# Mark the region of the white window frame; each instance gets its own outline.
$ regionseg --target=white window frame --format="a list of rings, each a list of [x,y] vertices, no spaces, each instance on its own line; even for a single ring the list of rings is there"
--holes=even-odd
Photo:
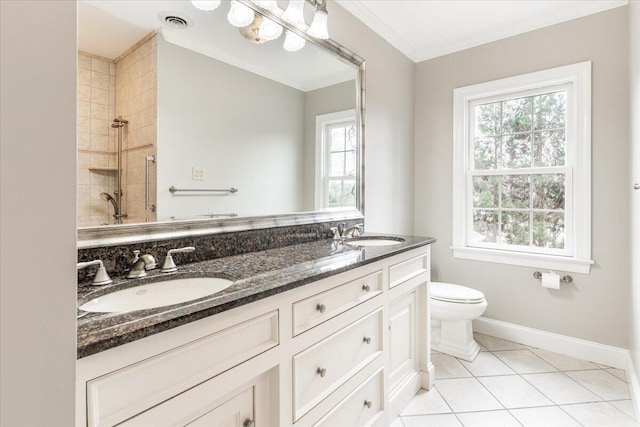
[[[454,258],[458,258],[588,274],[593,263],[591,259],[591,60],[580,63],[454,89],[453,124],[453,220],[452,250]],[[470,244],[469,236],[473,227],[471,219],[473,199],[472,188],[472,164],[474,145],[471,140],[473,120],[469,116],[476,104],[533,95],[556,90],[567,90],[566,166],[539,169],[545,173],[565,172],[567,190],[565,210],[565,250],[507,247],[483,247],[477,243]]]
[[[327,147],[325,135],[325,130],[326,126],[338,123],[350,121],[357,123],[356,118],[356,113],[355,109],[345,110],[316,116],[315,173],[315,210],[345,209],[341,207],[330,208],[325,205],[325,198],[328,190],[326,186],[325,171],[328,162],[327,155]],[[358,156],[356,147],[356,157]]]

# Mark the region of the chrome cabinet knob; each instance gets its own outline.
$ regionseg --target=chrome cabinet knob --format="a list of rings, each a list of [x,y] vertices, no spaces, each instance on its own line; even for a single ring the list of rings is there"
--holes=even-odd
[[[244,427],[255,427],[255,421],[251,419],[248,418],[244,421],[243,426]]]
[[[369,337],[364,337],[363,340],[364,343],[369,344],[371,343],[371,338]]]
[[[364,406],[368,408],[371,408],[372,404],[372,401],[368,400],[365,400],[364,402]]]
[[[637,184],[634,184],[633,188],[635,189],[633,190],[640,190],[640,183],[635,183]]]
[[[326,373],[326,368],[322,368],[318,367],[316,373],[321,377],[325,377]]]
[[[371,289],[369,285],[368,284],[364,284],[362,287],[362,290],[365,292],[370,292]]]
[[[326,306],[323,304],[317,304],[316,309],[318,311],[321,313],[324,313],[326,310]]]

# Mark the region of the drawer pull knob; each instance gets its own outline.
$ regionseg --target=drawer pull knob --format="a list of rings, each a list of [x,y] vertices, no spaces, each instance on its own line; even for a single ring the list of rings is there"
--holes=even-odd
[[[371,338],[369,337],[364,337],[363,340],[364,343],[369,344],[371,343]]]
[[[321,313],[324,313],[326,310],[326,306],[323,304],[317,304],[316,309],[318,311]]]
[[[364,284],[362,287],[362,290],[365,292],[370,292],[371,289],[369,285],[368,284]]]
[[[326,368],[322,368],[318,367],[316,373],[321,377],[325,377],[326,373]]]
[[[364,406],[368,408],[371,408],[372,404],[372,401],[368,400],[365,400],[364,402]]]
[[[251,419],[248,418],[244,421],[243,426],[244,427],[255,427],[255,421]]]

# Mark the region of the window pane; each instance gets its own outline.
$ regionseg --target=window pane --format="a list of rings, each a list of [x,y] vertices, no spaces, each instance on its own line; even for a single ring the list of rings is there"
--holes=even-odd
[[[564,217],[564,213],[534,213],[533,220],[533,242],[534,246],[551,248],[564,249],[565,230]]]
[[[331,151],[344,151],[345,147],[345,128],[342,126],[338,127],[332,127],[330,131],[331,145]]]
[[[345,157],[344,152],[340,152],[336,153],[331,153],[331,163],[330,176],[343,176],[345,168]]]
[[[565,124],[566,110],[566,92],[557,92],[534,97],[534,129],[538,130],[545,129],[564,128]]]
[[[355,125],[351,125],[346,127],[346,150],[351,150],[355,151],[356,149],[356,129]]]
[[[477,176],[473,178],[473,203],[474,207],[494,208],[498,208],[499,185],[500,179],[498,176]]]
[[[544,175],[536,175],[532,176],[532,200],[534,209],[556,209],[561,210],[565,208],[565,174],[546,174]]]
[[[478,210],[473,210],[473,217],[474,222],[473,227],[473,232],[471,238],[472,242],[479,242],[496,243],[498,234],[498,212],[494,211]]]
[[[530,132],[525,134],[516,134],[502,137],[502,168],[514,168],[531,167],[531,136]]]
[[[500,120],[501,116],[500,107],[501,103],[499,102],[475,106],[475,132],[474,136],[477,138],[481,137],[499,135],[500,133]]]
[[[502,208],[530,208],[530,190],[529,175],[506,175],[502,177]]]
[[[533,147],[534,151],[534,166],[538,167],[553,166],[565,166],[565,132],[561,130],[559,131],[550,131],[534,132],[534,143]]]
[[[328,206],[332,207],[355,206],[355,180],[329,180],[328,187]]]
[[[502,102],[502,134],[531,131],[532,122],[532,100],[531,96],[526,98],[521,98],[505,101]]]
[[[351,151],[345,153],[346,161],[345,176],[355,176],[356,166],[356,157],[355,152]]]
[[[528,212],[506,212],[502,211],[502,225],[501,242],[508,244],[529,246],[529,239],[530,217]]]
[[[476,170],[496,169],[498,166],[498,152],[500,139],[495,137],[489,137],[485,138],[475,138],[474,159],[474,165]]]

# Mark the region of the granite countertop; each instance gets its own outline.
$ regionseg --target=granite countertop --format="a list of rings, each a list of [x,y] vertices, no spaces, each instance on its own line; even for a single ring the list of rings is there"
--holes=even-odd
[[[176,279],[198,277],[221,277],[234,280],[234,284],[224,290],[213,295],[179,304],[144,310],[121,313],[89,313],[78,310],[77,333],[77,358],[84,357],[252,302],[334,275],[422,246],[436,242],[434,238],[409,236],[393,236],[404,238],[404,242],[396,245],[359,247],[347,245],[336,245],[331,238],[313,242],[182,265],[178,265],[178,272],[165,274],[156,269],[148,272],[148,276],[140,279],[124,279],[105,286],[80,286],[78,290],[78,307],[92,299],[119,290],[146,284]]]

